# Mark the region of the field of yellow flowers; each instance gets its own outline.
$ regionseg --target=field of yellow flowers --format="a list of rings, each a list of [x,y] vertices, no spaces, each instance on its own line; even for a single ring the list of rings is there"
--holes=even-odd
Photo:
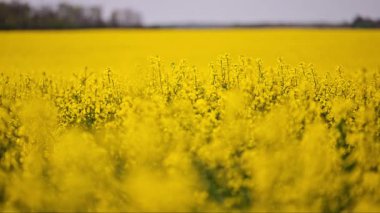
[[[102,211],[186,212],[225,211],[313,211],[330,212],[353,211],[380,211],[380,50],[380,31],[370,30],[267,30],[151,30],[46,31],[0,32],[0,211]]]

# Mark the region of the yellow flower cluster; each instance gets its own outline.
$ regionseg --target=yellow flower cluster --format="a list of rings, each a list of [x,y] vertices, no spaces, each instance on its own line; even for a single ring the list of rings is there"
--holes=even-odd
[[[352,211],[380,211],[380,74],[378,70],[363,70],[359,72],[349,72],[339,67],[331,72],[318,71],[313,66],[302,63],[292,67],[279,58],[277,65],[268,68],[262,61],[244,57],[234,59],[229,55],[223,55],[210,64],[210,71],[200,70],[184,61],[168,65],[156,57],[147,65],[149,75],[133,80],[124,80],[109,69],[101,76],[85,71],[69,80],[45,74],[32,76],[0,76],[0,211],[224,211],[318,211],[329,212]]]

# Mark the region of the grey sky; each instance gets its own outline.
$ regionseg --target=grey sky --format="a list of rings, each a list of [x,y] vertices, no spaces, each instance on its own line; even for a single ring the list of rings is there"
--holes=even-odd
[[[101,5],[106,16],[114,8],[121,8],[128,7],[136,10],[142,13],[144,19],[144,23],[148,25],[156,24],[181,23],[242,23],[275,22],[336,22],[351,21],[356,15],[360,15],[373,18],[380,18],[380,0],[80,0],[64,0],[64,1],[76,4],[89,5]],[[26,0],[35,4],[54,4],[63,0]]]

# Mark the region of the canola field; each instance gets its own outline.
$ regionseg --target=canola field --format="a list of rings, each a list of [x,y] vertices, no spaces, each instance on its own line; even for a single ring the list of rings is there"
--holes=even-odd
[[[380,30],[315,30],[283,29],[237,30],[128,30],[18,31],[0,32],[0,211],[22,212],[33,211],[86,212],[201,212],[310,211],[317,212],[380,211],[380,47]]]

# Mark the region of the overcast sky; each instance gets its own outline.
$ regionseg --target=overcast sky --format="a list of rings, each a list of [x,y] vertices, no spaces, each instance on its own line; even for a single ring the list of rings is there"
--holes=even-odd
[[[102,6],[104,14],[108,15],[112,9],[128,7],[134,9],[142,14],[144,23],[148,25],[176,23],[249,23],[272,22],[338,22],[351,21],[356,15],[360,15],[373,18],[380,18],[380,0],[64,0],[66,2],[84,5],[95,5]],[[25,0],[36,5],[45,4],[55,4],[63,0]]]

